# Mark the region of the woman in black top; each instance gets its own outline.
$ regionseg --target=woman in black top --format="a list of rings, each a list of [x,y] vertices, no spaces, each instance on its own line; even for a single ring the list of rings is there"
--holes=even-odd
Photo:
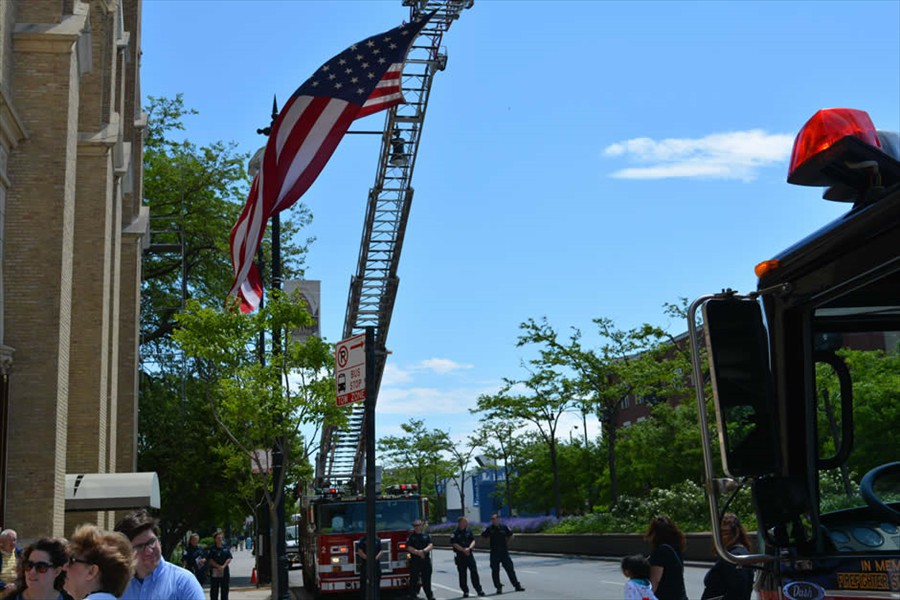
[[[751,569],[735,565],[718,557],[713,567],[709,570],[704,579],[705,588],[701,600],[750,600],[753,588],[754,575]],[[722,542],[726,549],[735,556],[750,554],[753,549],[747,532],[740,522],[737,516],[732,513],[726,513],[720,523]]]
[[[685,535],[673,520],[666,516],[655,516],[650,522],[645,538],[651,543],[652,551],[649,558],[650,566],[650,579],[655,594],[659,600],[687,600],[684,578],[683,560],[681,554],[685,547]]]

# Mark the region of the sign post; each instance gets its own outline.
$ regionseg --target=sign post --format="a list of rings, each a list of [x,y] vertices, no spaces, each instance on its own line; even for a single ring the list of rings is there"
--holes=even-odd
[[[364,360],[367,368],[364,379],[366,395],[364,407],[365,420],[366,478],[366,534],[367,538],[366,557],[367,579],[366,600],[374,600],[380,596],[375,587],[380,584],[376,576],[377,562],[376,533],[375,454],[375,408],[376,394],[375,370],[376,354],[374,328],[370,326],[365,328],[364,341],[365,345]]]

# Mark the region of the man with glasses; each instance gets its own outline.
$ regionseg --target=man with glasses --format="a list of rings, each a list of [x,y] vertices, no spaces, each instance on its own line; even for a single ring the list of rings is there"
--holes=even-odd
[[[160,533],[157,520],[142,509],[127,515],[117,523],[115,530],[124,534],[131,542],[135,559],[135,573],[121,600],[154,600],[158,599],[181,600],[204,600],[203,588],[191,572],[179,566],[166,562],[163,557],[159,537]]]

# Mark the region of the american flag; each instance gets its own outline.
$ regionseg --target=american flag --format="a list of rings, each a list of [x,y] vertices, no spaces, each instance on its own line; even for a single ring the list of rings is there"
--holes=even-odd
[[[254,179],[247,202],[230,234],[234,281],[228,296],[239,296],[242,312],[250,312],[259,305],[262,294],[261,280],[253,260],[262,239],[269,218],[294,204],[314,182],[354,120],[402,103],[401,80],[402,69],[407,51],[434,12],[383,33],[372,36],[348,48],[328,61],[294,92],[275,120],[263,154],[260,170]]]

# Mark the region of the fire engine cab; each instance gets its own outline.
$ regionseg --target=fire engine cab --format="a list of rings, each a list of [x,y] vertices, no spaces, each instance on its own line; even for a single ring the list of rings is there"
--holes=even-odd
[[[824,198],[851,203],[846,214],[756,267],[757,291],[744,295],[729,291],[696,299],[688,311],[710,513],[718,553],[728,561],[762,571],[756,582],[760,599],[818,600],[900,598],[900,145],[897,134],[877,131],[866,112],[848,109],[828,109],[814,115],[796,137],[787,182],[827,188]],[[758,520],[758,547],[750,556],[734,556],[720,542],[719,522],[735,493],[749,487]],[[709,408],[704,382],[712,389]]]
[[[317,490],[301,499],[304,507],[300,520],[299,529],[304,585],[315,597],[359,590],[360,568],[356,554],[356,542],[365,535],[366,523],[365,495],[348,495],[342,487],[330,487]],[[420,496],[416,484],[387,486],[376,500],[376,530],[384,551],[381,560],[381,590],[407,590],[409,583],[409,554],[406,549],[406,541],[413,528],[412,523],[417,519],[427,520],[427,499]]]

